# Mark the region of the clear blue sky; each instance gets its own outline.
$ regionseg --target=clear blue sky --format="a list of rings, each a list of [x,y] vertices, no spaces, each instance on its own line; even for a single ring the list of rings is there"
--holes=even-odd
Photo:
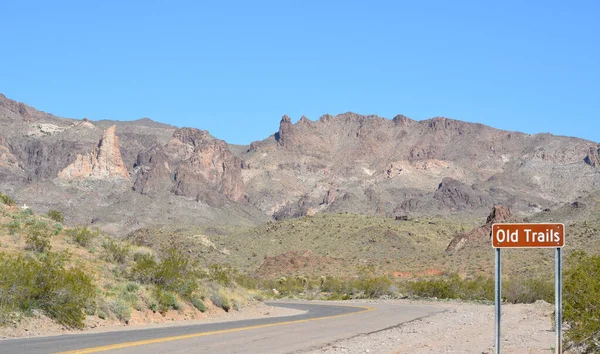
[[[1,19],[0,93],[56,115],[75,118],[131,120],[144,117],[171,124],[201,128],[231,143],[246,143],[265,138],[277,130],[281,115],[289,114],[295,122],[303,114],[315,121],[324,113],[336,114],[348,111],[391,118],[398,113],[419,120],[439,115],[529,133],[548,132],[600,141],[600,1],[285,1],[129,1],[125,0],[55,1],[4,0],[0,6]]]

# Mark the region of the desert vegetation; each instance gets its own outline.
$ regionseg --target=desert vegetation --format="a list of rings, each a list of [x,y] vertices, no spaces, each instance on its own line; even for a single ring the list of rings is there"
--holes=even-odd
[[[238,309],[251,303],[262,296],[247,291],[236,283],[232,269],[224,266],[206,265],[175,247],[154,249],[134,245],[126,241],[118,240],[86,227],[70,228],[62,226],[60,214],[50,212],[46,215],[37,215],[30,209],[23,210],[16,207],[13,199],[2,194],[0,206],[0,325],[16,325],[25,317],[44,315],[69,328],[85,328],[87,317],[96,317],[103,320],[128,323],[136,312],[142,315],[148,311],[166,316],[171,311],[182,313],[205,312],[212,308],[218,307],[226,311]]]
[[[564,310],[563,319],[567,326],[566,339],[568,343],[566,347],[577,348],[586,353],[596,353],[600,351],[600,255],[589,255],[582,251],[573,253],[568,260],[569,266],[565,273],[563,302]]]
[[[436,268],[431,274],[416,272],[431,260],[435,266],[452,265],[458,258],[443,254],[443,247],[455,232],[464,231],[471,222],[452,220],[446,226],[443,219],[400,220],[341,214],[324,215],[274,223],[242,230],[211,227],[171,232],[138,232],[125,240],[119,240],[87,227],[64,228],[60,212],[36,215],[29,209],[19,209],[12,198],[0,194],[0,325],[13,325],[26,316],[44,315],[67,327],[83,328],[88,316],[128,323],[136,313],[158,313],[166,316],[170,311],[203,313],[215,307],[230,312],[267,297],[336,300],[378,298],[425,298],[452,299],[493,303],[494,283],[490,272],[478,272],[477,268],[486,266],[487,259],[478,257],[474,252],[488,246],[481,244],[457,256],[480,266]],[[569,346],[594,352],[599,349],[600,267],[600,256],[567,249],[564,296],[565,321]],[[526,255],[535,259],[545,259],[539,271],[528,274],[507,271],[503,283],[503,301],[511,303],[532,303],[539,300],[554,303],[553,279],[539,275],[551,265],[544,253],[532,250]],[[574,221],[570,237],[577,246],[585,245],[598,234],[595,222]],[[291,249],[299,249],[309,242],[317,252],[298,251],[289,258],[273,258],[273,267],[263,267],[269,260],[268,255]],[[521,261],[522,254],[515,252],[508,263]],[[339,253],[329,248],[332,244],[340,248]],[[252,245],[242,252],[243,243]],[[393,272],[397,269],[409,270],[405,272]]]

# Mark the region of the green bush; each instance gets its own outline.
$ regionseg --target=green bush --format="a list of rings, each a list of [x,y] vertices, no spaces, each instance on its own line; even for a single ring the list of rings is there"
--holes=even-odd
[[[80,328],[84,326],[85,310],[95,299],[96,290],[91,278],[82,270],[77,268],[65,269],[66,256],[53,253],[48,253],[45,257],[38,259],[21,255],[16,256],[0,253],[0,305],[1,311],[0,316],[9,314],[30,312],[34,309],[40,309],[59,323],[71,328]]]
[[[201,312],[205,312],[206,310],[206,305],[202,299],[199,296],[195,295],[193,297],[192,295],[191,301],[194,307]]]
[[[173,292],[161,289],[158,286],[155,290],[155,295],[157,302],[157,311],[164,314],[164,313],[171,309],[178,310],[182,307],[181,306],[176,296]]]
[[[589,353],[600,353],[600,255],[588,255],[582,251],[576,251],[567,260],[569,265],[564,273],[563,319],[567,326],[565,336],[567,349],[572,348],[578,348],[580,352]]]
[[[126,288],[127,292],[134,292],[134,293],[138,291],[139,289],[139,285],[135,283],[131,282],[130,282],[126,284]]]
[[[60,212],[56,210],[52,209],[53,210],[48,211],[47,215],[50,219],[55,221],[59,223],[64,223],[64,215]]]
[[[7,224],[6,225],[7,228],[10,234],[13,235],[21,228],[20,222],[17,220],[13,220]]]
[[[531,278],[528,277],[522,278],[511,279],[503,283],[502,296],[506,302],[515,303],[533,303],[538,300],[543,300],[549,303],[554,303],[554,297],[555,291],[554,286],[554,282],[555,281],[541,278]]]
[[[83,247],[87,247],[91,245],[92,241],[99,235],[99,232],[94,232],[90,230],[86,227],[78,227],[80,228],[70,229],[68,233],[76,243]]]
[[[110,307],[111,311],[120,321],[124,322],[128,322],[131,318],[131,314],[132,314],[130,305],[125,301],[124,300],[119,298],[110,303]]]
[[[174,248],[170,248],[165,253],[163,258],[156,268],[154,275],[154,283],[163,289],[175,292],[188,299],[194,291],[198,289],[198,281],[199,277],[198,264]]]
[[[153,283],[155,278],[155,273],[158,265],[155,258],[152,254],[140,253],[136,253],[134,256],[134,264],[132,267],[130,276],[132,280],[138,281],[142,283]]]
[[[51,247],[51,237],[53,233],[44,222],[36,222],[27,227],[26,242],[26,249],[41,253],[50,251]]]
[[[216,306],[221,308],[227,312],[229,312],[231,308],[231,304],[228,298],[220,291],[215,291],[210,295],[210,299],[212,303]]]
[[[2,204],[9,205],[15,205],[16,203],[16,201],[10,197],[1,193],[0,194],[0,201]]]
[[[115,241],[115,240],[110,239],[105,241],[102,245],[104,252],[104,259],[109,262],[113,262],[123,264],[126,262],[130,252],[130,247],[128,244]]]
[[[208,273],[209,279],[222,285],[227,286],[232,285],[234,279],[237,275],[235,270],[229,265],[214,264],[209,267],[209,271]]]
[[[23,209],[19,214],[20,217],[31,216],[33,215],[33,210],[32,210],[29,208],[25,209]]]

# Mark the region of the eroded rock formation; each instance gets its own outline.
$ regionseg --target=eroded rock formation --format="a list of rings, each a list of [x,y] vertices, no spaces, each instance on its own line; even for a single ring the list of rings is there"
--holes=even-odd
[[[600,147],[590,147],[587,155],[585,159],[585,162],[589,165],[593,167],[599,167],[600,165]]]
[[[486,224],[467,232],[457,235],[446,248],[446,253],[453,253],[463,248],[468,244],[477,240],[489,238],[491,234],[492,226],[495,223],[503,223],[512,222],[516,223],[523,222],[522,219],[512,214],[511,209],[499,205],[498,206],[494,206],[489,216],[487,217]]]
[[[184,128],[176,131],[167,145],[157,151],[150,157],[145,157],[148,162],[146,166],[142,166],[134,185],[134,189],[143,194],[153,194],[170,191],[178,195],[190,197],[214,203],[218,198],[218,193],[234,201],[243,199],[245,190],[241,174],[242,166],[242,161],[233,155],[224,141],[213,138],[205,131],[189,128]]]
[[[119,147],[118,138],[115,133],[117,126],[110,126],[104,133],[98,144],[91,153],[83,155],[78,154],[75,161],[58,173],[58,178],[67,180],[91,178],[97,179],[120,178],[129,179],[128,171],[124,164]]]

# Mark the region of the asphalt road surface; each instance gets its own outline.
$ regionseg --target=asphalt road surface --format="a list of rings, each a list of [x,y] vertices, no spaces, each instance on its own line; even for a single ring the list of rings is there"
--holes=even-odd
[[[383,330],[410,321],[437,313],[442,311],[432,306],[408,305],[387,303],[383,304],[324,302],[268,302],[267,305],[291,308],[306,311],[299,315],[180,326],[69,335],[64,335],[0,341],[0,353],[97,353],[101,352],[120,353],[295,353],[319,348],[339,340]]]

